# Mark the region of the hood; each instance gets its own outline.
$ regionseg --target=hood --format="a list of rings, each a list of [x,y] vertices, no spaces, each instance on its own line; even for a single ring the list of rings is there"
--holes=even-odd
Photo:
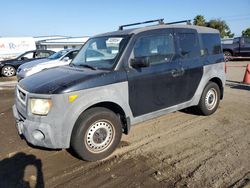
[[[85,68],[79,67],[62,66],[55,68],[46,70],[30,76],[20,81],[19,84],[23,89],[31,93],[44,94],[58,94],[70,92],[88,88],[95,87],[99,85],[103,85],[121,80],[126,79],[126,75],[120,76],[108,76],[115,71],[99,70],[93,70]]]
[[[31,61],[20,66],[20,69],[29,68],[33,67],[40,64],[41,63],[52,61],[50,59],[46,58],[43,59],[39,59]]]

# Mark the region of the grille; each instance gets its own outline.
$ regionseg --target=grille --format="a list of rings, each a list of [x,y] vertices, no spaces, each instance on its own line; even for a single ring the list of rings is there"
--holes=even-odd
[[[20,102],[26,106],[27,96],[27,94],[24,90],[17,86],[17,97]]]

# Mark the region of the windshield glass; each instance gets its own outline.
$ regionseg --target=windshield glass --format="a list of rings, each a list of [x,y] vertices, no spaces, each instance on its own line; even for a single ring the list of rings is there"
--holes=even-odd
[[[64,50],[57,52],[48,57],[48,59],[55,60],[53,59],[58,59],[64,55],[68,52],[67,50]]]
[[[114,65],[118,59],[119,55],[124,47],[126,42],[125,43],[127,37],[123,36],[108,36],[106,37],[101,37],[93,38],[87,41],[87,42],[83,47],[78,54],[74,59],[71,64],[78,66],[93,67],[96,69],[111,69]]]

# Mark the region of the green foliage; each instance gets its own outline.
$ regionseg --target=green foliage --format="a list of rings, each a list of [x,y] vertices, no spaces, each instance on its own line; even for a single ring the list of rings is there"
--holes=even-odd
[[[234,33],[231,33],[231,31],[229,27],[225,21],[220,19],[211,19],[211,20],[207,22],[204,16],[200,15],[197,15],[194,19],[193,24],[196,25],[200,26],[204,26],[212,28],[219,30],[220,34],[222,38],[227,37],[231,38],[234,37]]]
[[[248,29],[242,31],[242,36],[246,36],[250,37],[250,28],[246,28]]]
[[[207,23],[207,27],[210,27],[216,29],[220,31],[220,34],[222,38],[227,37],[232,38],[234,35],[235,34],[231,33],[231,31],[229,27],[224,20],[217,19],[213,19],[211,20]]]
[[[199,15],[197,15],[194,19],[193,24],[195,25],[202,26],[206,26],[206,21],[204,17],[205,16]]]

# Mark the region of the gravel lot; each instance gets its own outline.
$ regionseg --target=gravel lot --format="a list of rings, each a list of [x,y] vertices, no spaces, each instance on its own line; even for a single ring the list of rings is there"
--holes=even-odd
[[[73,157],[70,151],[37,149],[27,145],[25,141],[19,137],[15,128],[15,123],[11,109],[13,103],[15,79],[0,78],[0,187],[119,187],[217,187],[250,187],[250,86],[242,84],[245,67],[250,61],[234,61],[228,63],[227,85],[225,89],[225,97],[216,113],[208,117],[195,115],[185,110],[169,114],[134,126],[128,136],[124,135],[118,149],[106,160],[95,162],[85,162]]]

